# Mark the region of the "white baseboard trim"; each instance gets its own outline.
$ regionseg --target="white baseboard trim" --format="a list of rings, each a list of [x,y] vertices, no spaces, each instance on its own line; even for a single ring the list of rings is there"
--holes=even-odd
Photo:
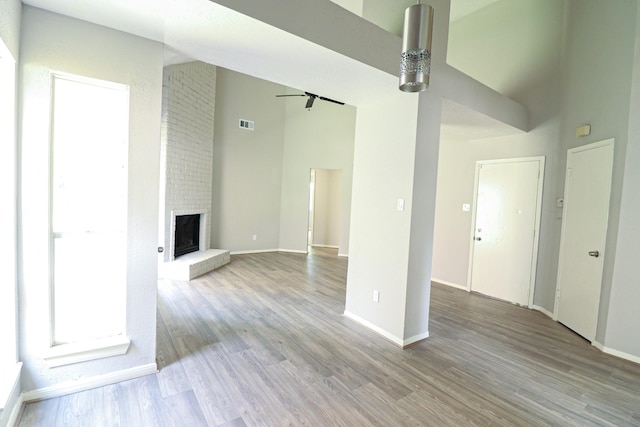
[[[426,332],[419,334],[403,340],[403,348],[406,348],[418,342],[428,338],[429,337],[429,333],[427,330]]]
[[[339,246],[335,245],[331,245],[315,244],[310,245],[313,247],[325,248],[338,249],[339,249]]]
[[[364,319],[350,312],[345,310],[344,315],[345,317],[349,318],[373,331],[397,345],[404,348],[404,343],[402,339],[397,337],[383,329]]]
[[[280,252],[289,253],[306,254],[309,252],[305,251],[297,250],[283,249],[279,248],[277,249],[266,249],[252,250],[236,251],[232,251],[231,250],[230,255],[256,254],[263,253],[267,253]]]
[[[15,404],[14,404],[9,417],[6,420],[6,425],[1,423],[5,421],[0,419],[0,425],[4,427],[13,427],[17,425],[18,420],[20,416],[25,402],[24,402],[22,393],[17,396]]]
[[[114,372],[82,379],[61,384],[24,392],[22,394],[22,402],[27,403],[62,396],[124,381],[140,377],[157,373],[158,371],[156,363],[149,364]]]
[[[592,345],[600,350],[605,353],[613,356],[633,362],[640,365],[640,357],[638,356],[627,353],[607,347],[597,341],[592,341]]]
[[[0,417],[0,426],[14,426],[16,423],[22,407],[21,392],[20,388],[21,380],[21,376],[22,362],[18,362],[15,366],[12,373],[8,373],[10,381],[2,385],[7,387],[7,391],[3,390],[3,394],[0,401],[0,405],[2,405]]]
[[[465,285],[461,285],[443,280],[434,278],[432,278],[431,281],[434,282],[448,286],[468,291],[468,287]]]
[[[338,253],[338,257],[343,257],[348,258],[349,256],[347,252],[347,254],[343,253]]]
[[[531,308],[535,310],[539,311],[547,316],[552,319],[554,319],[554,314],[545,308],[537,305],[532,305]]]
[[[417,342],[425,339],[429,337],[429,331],[416,335],[406,339],[402,339],[391,334],[385,330],[379,327],[357,315],[345,310],[344,315],[345,317],[349,318],[373,331],[402,348],[408,347]]]
[[[278,249],[262,249],[258,250],[253,250],[235,251],[231,251],[230,254],[231,255],[254,254],[259,253],[264,253],[277,252],[280,250]]]
[[[281,248],[276,251],[287,253],[305,254],[309,254],[308,253],[305,249],[305,251],[299,250],[283,249]]]

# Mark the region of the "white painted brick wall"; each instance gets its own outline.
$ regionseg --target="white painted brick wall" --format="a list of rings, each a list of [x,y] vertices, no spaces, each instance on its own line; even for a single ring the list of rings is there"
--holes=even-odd
[[[204,219],[201,223],[201,249],[205,250],[210,248],[210,214],[212,190],[213,138],[214,126],[216,71],[215,66],[198,62],[165,66],[163,80],[162,133],[161,161],[163,166],[164,216],[161,220],[161,232],[164,236],[164,261],[173,260],[172,222],[175,214],[194,213],[205,213]]]

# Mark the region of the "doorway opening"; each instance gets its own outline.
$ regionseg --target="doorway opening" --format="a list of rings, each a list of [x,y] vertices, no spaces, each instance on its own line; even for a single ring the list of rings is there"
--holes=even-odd
[[[326,169],[318,169],[314,168],[310,170],[309,190],[307,242],[308,250],[312,248],[324,248],[339,249],[341,230],[340,212],[341,208],[342,176],[342,170]]]

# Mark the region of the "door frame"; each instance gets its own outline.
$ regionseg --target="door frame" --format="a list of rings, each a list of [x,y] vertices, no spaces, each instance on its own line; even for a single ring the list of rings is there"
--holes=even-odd
[[[563,195],[563,201],[567,200],[568,189],[566,177],[567,177],[569,164],[569,156],[575,153],[597,149],[603,147],[608,147],[612,150],[611,177],[611,183],[608,189],[608,198],[609,202],[607,212],[605,235],[605,239],[603,243],[603,259],[606,259],[606,245],[608,233],[611,204],[611,195],[613,179],[613,172],[615,149],[615,138],[610,138],[568,149],[565,167],[565,181]],[[558,321],[558,308],[560,296],[561,284],[560,280],[563,266],[563,247],[565,243],[565,212],[563,212],[563,217],[559,249],[558,270],[556,280],[556,286],[553,315],[552,317],[554,321]],[[602,277],[601,275],[598,290],[597,300],[599,301],[594,314],[596,321],[594,336],[585,338],[595,344],[598,325],[602,286]]]
[[[530,308],[534,306],[534,297],[538,254],[539,240],[539,232],[541,220],[541,213],[545,167],[545,156],[535,156],[531,157],[509,158],[502,159],[484,160],[476,161],[475,169],[474,188],[472,208],[472,217],[469,241],[470,248],[467,281],[467,291],[471,293],[471,287],[474,252],[474,241],[476,226],[476,218],[480,172],[481,166],[491,164],[518,163],[536,161],[539,163],[539,169],[537,189],[536,211],[534,229],[532,257],[530,276],[528,306]]]
[[[307,215],[308,222],[306,239],[307,241],[307,252],[309,251],[309,247],[313,246],[314,223],[315,221],[315,203],[316,181],[316,174],[317,168],[310,168],[308,185],[309,191],[309,197],[307,205],[308,212]]]

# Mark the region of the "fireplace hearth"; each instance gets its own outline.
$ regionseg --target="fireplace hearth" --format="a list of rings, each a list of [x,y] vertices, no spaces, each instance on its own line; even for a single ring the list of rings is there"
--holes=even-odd
[[[194,214],[190,215],[177,215],[175,218],[175,234],[174,257],[175,258],[189,253],[198,251],[200,248],[200,214]]]

